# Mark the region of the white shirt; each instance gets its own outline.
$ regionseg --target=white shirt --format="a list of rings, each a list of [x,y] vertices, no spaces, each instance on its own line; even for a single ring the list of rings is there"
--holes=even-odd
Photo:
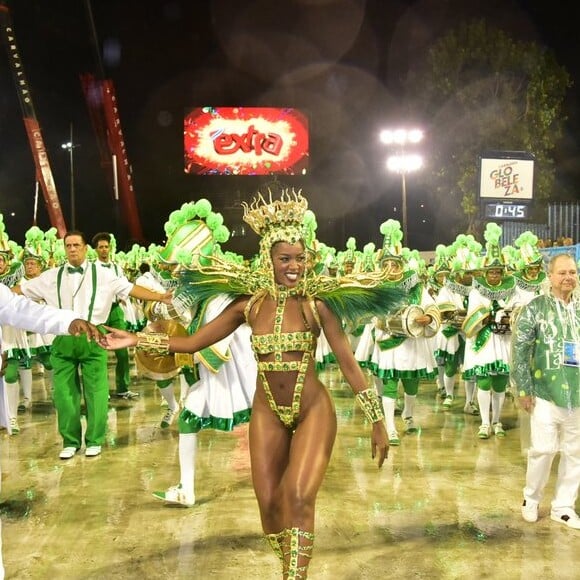
[[[20,286],[21,290],[24,295],[34,299],[42,299],[52,306],[74,311],[77,317],[87,320],[96,325],[105,323],[108,317],[113,303],[119,300],[126,300],[134,286],[126,277],[117,275],[114,270],[96,266],[86,261],[82,264],[83,273],[69,273],[67,269],[69,264],[45,271],[39,276],[30,280],[23,280]],[[93,288],[93,267],[96,275],[96,288]],[[89,313],[93,296],[92,313],[89,321]],[[59,285],[58,281],[59,274],[62,270]]]
[[[80,317],[73,312],[58,310],[52,307],[36,303],[26,297],[17,295],[5,286],[0,283],[0,324],[5,324],[42,334],[68,334],[68,328],[73,320]],[[1,327],[0,329],[0,341],[1,339]]]

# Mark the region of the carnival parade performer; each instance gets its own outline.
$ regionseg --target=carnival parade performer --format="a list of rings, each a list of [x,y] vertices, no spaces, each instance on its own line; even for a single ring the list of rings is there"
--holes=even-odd
[[[46,268],[50,258],[45,238],[45,233],[36,226],[32,226],[26,233],[25,246],[20,258],[24,268],[24,278],[27,280],[35,278],[41,274]],[[52,391],[52,365],[50,361],[51,346],[55,335],[28,332],[27,336],[30,355],[30,359],[40,364],[44,381]],[[29,409],[32,403],[32,379],[31,362],[26,362],[29,370],[29,376],[20,369],[20,376],[22,392],[22,398],[18,406],[19,413]]]
[[[59,454],[60,459],[69,460],[81,449],[84,440],[86,446],[85,453],[86,457],[95,457],[101,454],[106,432],[109,391],[107,364],[107,353],[84,337],[68,336],[58,336],[52,344],[51,361],[53,366],[54,402],[56,408],[59,431],[63,439],[63,448]],[[64,246],[68,262],[59,267],[48,269],[36,278],[24,280],[14,290],[34,300],[44,300],[47,304],[75,312],[79,318],[83,318],[96,325],[102,324],[107,320],[113,301],[133,296],[145,300],[162,300],[171,301],[171,294],[159,294],[134,285],[123,276],[118,276],[112,271],[87,262],[88,247],[84,234],[79,231],[71,231],[64,235]],[[84,396],[86,407],[87,428],[83,431],[81,419],[81,400]]]
[[[126,275],[123,269],[116,263],[112,261],[116,245],[114,235],[108,232],[100,232],[94,235],[91,242],[97,256],[95,264],[102,268],[111,269],[117,277]],[[129,390],[130,380],[130,357],[127,349],[121,349],[115,352],[116,359],[115,372],[115,396],[127,400],[138,398],[140,393]],[[115,328],[130,329],[126,315],[126,310],[133,309],[130,298],[124,301],[115,300],[112,305],[106,324]]]
[[[462,324],[467,312],[469,294],[471,290],[473,273],[479,267],[478,260],[478,253],[481,247],[471,236],[460,235],[451,247],[450,264],[450,272],[436,298],[436,302],[440,310],[443,322],[437,337],[435,356],[442,369],[441,377],[444,388],[443,410],[449,410],[453,406],[455,395],[454,389],[457,373],[462,368],[465,350],[465,336],[461,329]],[[474,401],[475,397],[475,380],[471,378],[464,381],[465,397],[463,412],[470,415],[479,415],[479,411]]]
[[[472,289],[469,294],[467,312],[462,328],[467,338],[465,350],[463,374],[464,380],[475,379],[477,386],[477,396],[481,419],[481,423],[478,433],[479,439],[489,439],[492,429],[496,437],[503,438],[506,434],[501,421],[501,415],[505,399],[510,369],[511,316],[515,308],[522,305],[523,299],[513,277],[507,274],[505,260],[499,244],[503,228],[494,223],[488,223],[484,235],[486,242],[486,255],[483,262],[483,276],[474,278]]]
[[[515,262],[516,270],[514,274],[515,281],[523,296],[523,304],[526,304],[543,291],[543,285],[546,278],[546,273],[543,266],[543,257],[537,248],[538,240],[537,236],[530,232],[524,232],[515,240],[514,244],[518,249]]]
[[[372,426],[371,450],[381,466],[387,456],[388,444],[380,400],[375,389],[368,387],[364,376],[353,355],[340,321],[361,312],[385,312],[387,304],[398,307],[399,293],[384,285],[380,276],[343,277],[340,286],[334,278],[316,276],[306,268],[307,253],[303,223],[308,201],[299,193],[284,191],[280,199],[266,201],[261,195],[250,205],[245,205],[244,220],[261,236],[259,257],[253,266],[214,262],[212,266],[199,268],[188,273],[188,290],[192,296],[219,292],[239,294],[222,313],[194,334],[186,337],[169,337],[165,335],[132,334],[113,330],[103,338],[104,348],[111,349],[133,346],[162,354],[169,352],[196,352],[223,339],[247,321],[252,330],[251,340],[257,363],[258,377],[250,422],[249,437],[253,484],[259,506],[263,529],[272,548],[281,560],[284,578],[306,578],[314,543],[315,501],[329,462],[336,434],[337,422],[331,395],[317,377],[314,361],[317,334],[323,329],[341,368]]]
[[[15,327],[8,324],[2,324],[2,348],[4,360],[3,369],[3,379],[6,407],[9,413],[9,420],[6,426],[7,430],[10,434],[18,434],[20,430],[17,418],[20,391],[30,399],[32,395],[31,353],[27,333],[24,329]],[[20,247],[10,240],[5,230],[5,226],[2,214],[0,214],[0,284],[12,289],[24,278],[24,268],[22,262],[16,258],[20,255]]]
[[[182,355],[175,363],[183,393],[182,408],[178,418],[180,482],[166,490],[153,492],[153,496],[168,503],[189,507],[195,504],[195,464],[198,433],[203,430],[231,431],[249,421],[256,384],[257,367],[251,349],[249,325],[243,324],[221,341],[191,355]],[[212,260],[206,256],[218,255],[224,259],[240,262],[244,259],[231,253],[224,254],[219,245],[229,240],[229,231],[223,223],[222,215],[213,211],[208,199],[183,204],[179,210],[173,212],[164,227],[169,237],[167,244],[157,255],[166,263],[174,263],[174,274],[178,279],[181,268],[194,268],[199,264],[208,264]],[[234,299],[226,294],[219,294],[201,302],[194,299],[175,300],[172,317],[167,307],[165,313],[168,318],[152,323],[176,328],[179,321],[184,322],[187,333],[193,334],[220,314]],[[156,371],[156,359],[145,358],[141,352],[137,354],[142,367],[150,362],[149,370]],[[177,311],[183,314],[177,318]]]
[[[381,391],[389,442],[392,446],[400,445],[400,440],[394,417],[399,381],[402,383],[404,392],[404,407],[402,413],[405,433],[410,434],[417,432],[418,428],[414,418],[415,403],[421,379],[435,378],[436,366],[431,340],[440,327],[440,314],[434,300],[420,279],[417,268],[412,268],[403,255],[401,226],[397,220],[388,220],[381,225],[384,241],[380,262],[392,287],[404,293],[406,302],[404,310],[397,315],[397,322],[402,322],[395,331],[389,323],[389,312],[386,311],[372,323],[366,327],[358,345],[355,356],[361,366],[370,368],[376,380],[377,388]],[[409,312],[409,308],[414,308],[417,315],[413,320],[414,329],[410,332],[406,324],[404,312]]]

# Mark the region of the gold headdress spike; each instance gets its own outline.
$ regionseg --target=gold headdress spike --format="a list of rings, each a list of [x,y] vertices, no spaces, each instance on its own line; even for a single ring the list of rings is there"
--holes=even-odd
[[[270,230],[282,230],[288,228],[301,229],[308,206],[307,200],[302,196],[300,191],[296,192],[293,190],[283,190],[280,199],[273,201],[271,192],[269,189],[269,201],[265,200],[260,192],[250,205],[244,202],[242,204],[244,208],[244,214],[243,218],[257,234],[262,237],[267,236]]]

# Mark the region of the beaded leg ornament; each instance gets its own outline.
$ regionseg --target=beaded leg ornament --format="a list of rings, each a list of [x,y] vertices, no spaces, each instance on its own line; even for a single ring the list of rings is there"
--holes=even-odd
[[[297,580],[307,578],[307,573],[309,564],[312,557],[313,545],[315,536],[314,533],[305,531],[298,528],[291,528],[284,530],[286,535],[283,547],[284,553],[284,577],[288,580]]]
[[[285,534],[285,530],[281,531],[282,532],[266,534],[265,538],[271,548],[280,561],[283,562],[284,558],[282,548],[282,544]]]

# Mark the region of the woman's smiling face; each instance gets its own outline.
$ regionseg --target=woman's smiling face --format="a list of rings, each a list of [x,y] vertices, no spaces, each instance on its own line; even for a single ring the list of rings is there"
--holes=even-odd
[[[292,244],[285,242],[278,242],[271,248],[271,255],[273,266],[275,284],[283,285],[289,288],[294,288],[302,278],[304,274],[306,263],[306,253],[303,244],[299,242]]]

